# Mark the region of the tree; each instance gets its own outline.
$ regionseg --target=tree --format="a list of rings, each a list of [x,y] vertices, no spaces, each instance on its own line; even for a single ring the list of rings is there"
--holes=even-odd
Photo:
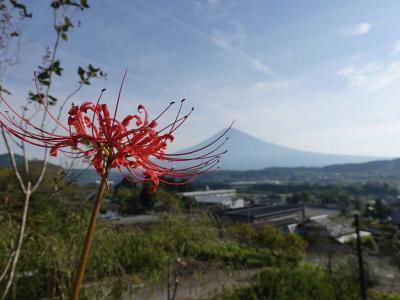
[[[302,300],[315,299],[334,300],[338,299],[345,300],[353,300],[359,298],[358,287],[353,277],[349,277],[343,268],[334,274],[334,277],[329,276],[323,269],[307,264],[302,264],[293,268],[269,268],[260,272],[253,278],[250,286],[229,291],[213,299],[216,300],[248,300],[246,299],[256,300],[260,299],[267,300],[276,300],[274,299],[286,300],[297,299]]]
[[[142,213],[143,209],[142,205],[139,200],[139,192],[137,189],[133,189],[125,187],[120,187],[113,196],[113,201],[120,205],[119,212],[125,215]]]
[[[292,195],[287,198],[287,202],[290,204],[297,204],[301,203],[302,199],[301,195],[298,193],[293,193]]]
[[[158,211],[164,211],[164,212],[168,211],[172,212],[172,211],[176,212],[180,210],[182,205],[180,198],[173,192],[167,190],[163,188],[159,188],[156,193],[154,201],[155,201],[155,205]]]
[[[156,201],[156,199],[155,194],[150,193],[150,185],[147,183],[143,183],[139,196],[139,201],[141,205],[145,211],[150,211],[154,208]]]
[[[23,106],[21,114],[25,120],[41,118],[40,130],[46,126],[46,109],[41,105],[37,105],[41,97],[47,107],[55,106],[59,100],[50,93],[56,76],[61,77],[63,72],[63,68],[60,60],[57,56],[61,43],[68,41],[71,29],[75,26],[72,17],[76,10],[86,10],[89,6],[86,0],[75,1],[71,0],[66,1],[54,0],[50,3],[53,13],[53,21],[51,25],[55,32],[54,42],[51,47],[47,47],[43,59],[36,73],[37,89],[29,93],[27,103]],[[39,173],[35,177],[32,172],[32,167],[27,154],[27,144],[23,141],[16,141],[1,127],[1,134],[8,152],[14,174],[18,181],[19,187],[23,194],[24,202],[19,230],[14,249],[9,256],[9,262],[1,274],[0,281],[7,280],[1,299],[5,299],[13,282],[24,238],[29,207],[31,198],[37,191],[44,179],[48,163],[48,151],[45,147]],[[9,68],[20,61],[19,54],[22,31],[22,23],[32,16],[25,5],[13,0],[8,3],[2,0],[0,4],[0,11],[2,18],[0,37],[1,44],[0,63],[0,95],[11,94],[3,85]],[[83,86],[90,84],[92,79],[97,77],[104,78],[106,74],[101,70],[90,65],[86,68],[78,67],[77,73],[79,78],[77,86],[72,91],[62,102],[59,107],[58,114],[59,119],[67,102],[80,91]],[[23,163],[22,170],[17,164],[14,152],[16,148],[23,155]],[[45,128],[53,134],[57,129],[57,125],[53,129]],[[26,129],[27,124],[22,124]],[[13,15],[13,11],[18,13]]]
[[[255,228],[252,225],[243,223],[244,224],[236,224],[231,226],[227,228],[227,232],[229,236],[237,241],[241,244],[252,246],[256,245],[257,242],[259,238],[259,234]]]
[[[365,204],[364,203],[360,197],[356,197],[354,200],[354,206],[355,210],[356,210],[361,213],[360,214],[364,213],[365,208]]]
[[[274,227],[266,224],[258,234],[258,242],[260,246],[264,247],[269,249],[276,258],[279,265],[281,264],[284,265],[288,263],[291,265],[295,265],[304,257],[305,253],[306,242],[302,239],[299,235],[291,233],[285,235],[280,229]]]
[[[376,199],[374,205],[375,215],[379,220],[383,220],[387,218],[390,214],[390,210],[384,203],[381,199]]]
[[[197,202],[195,198],[193,197],[187,196],[183,196],[181,199],[183,207],[189,212],[191,212],[193,208],[197,207]]]

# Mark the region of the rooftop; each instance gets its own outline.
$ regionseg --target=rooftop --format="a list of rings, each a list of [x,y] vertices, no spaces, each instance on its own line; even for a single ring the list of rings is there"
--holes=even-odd
[[[236,190],[234,189],[222,189],[218,190],[209,190],[201,191],[187,192],[179,193],[180,195],[185,196],[203,196],[207,195],[224,194],[229,194],[236,193]]]
[[[338,242],[342,244],[356,238],[356,229],[348,224],[338,222],[331,219],[326,215],[322,215],[318,216],[312,217],[308,221],[323,227],[328,231],[328,232],[331,237],[335,238]],[[363,237],[370,236],[372,233],[365,231],[360,231],[360,236]]]
[[[222,213],[228,216],[238,216],[247,217],[260,218],[274,215],[279,214],[285,214],[294,212],[298,212],[303,210],[303,206],[299,205],[282,205],[274,206],[256,205],[258,206],[247,207],[227,210]]]

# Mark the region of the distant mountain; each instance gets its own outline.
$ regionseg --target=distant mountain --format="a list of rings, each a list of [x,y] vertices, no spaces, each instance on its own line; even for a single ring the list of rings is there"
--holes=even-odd
[[[78,183],[93,183],[99,181],[100,179],[99,175],[97,173],[94,168],[90,168],[86,169],[76,169],[68,170],[67,177],[71,180]],[[107,179],[115,184],[119,183],[123,178],[119,171],[116,169],[112,169]]]
[[[372,161],[364,163],[358,164],[351,164],[333,165],[327,166],[321,169],[330,172],[345,173],[349,174],[350,173],[360,173],[377,174],[382,175],[380,174],[385,174],[389,176],[400,176],[400,159],[391,159],[393,160],[388,160]]]
[[[228,132],[229,139],[225,146],[228,151],[221,160],[220,167],[223,170],[258,170],[270,167],[320,167],[334,164],[359,163],[381,159],[383,158],[366,156],[352,155],[327,154],[317,153],[299,150],[267,142],[254,137],[237,129],[233,128]],[[184,150],[182,152],[189,151],[198,148],[207,144],[216,138],[219,134],[216,135],[197,145]]]
[[[11,166],[11,162],[9,158],[9,156],[6,152],[6,154],[0,154],[0,167],[9,167]],[[21,155],[15,154],[15,160],[17,164],[18,165],[23,162],[23,157]]]
[[[391,160],[385,160],[354,164],[341,164],[322,167],[272,167],[259,170],[233,171],[223,170],[204,174],[197,178],[196,183],[200,185],[205,182],[209,183],[214,182],[214,183],[227,184],[234,182],[274,183],[278,182],[305,183],[339,183],[362,182],[391,182],[397,184],[400,180],[400,159],[395,159]]]
[[[375,161],[381,159],[376,157],[349,155],[327,154],[317,153],[298,150],[263,141],[232,127],[228,134],[229,139],[223,148],[229,151],[221,158],[220,167],[223,172],[214,172],[210,175],[202,176],[200,180],[208,178],[219,181],[223,179],[229,181],[254,179],[258,180],[271,179],[288,180],[292,178],[312,178],[317,180],[325,178],[331,178],[337,174],[347,174],[357,178],[373,176],[380,176],[400,177],[400,159],[396,160]],[[99,179],[94,169],[90,168],[86,170],[75,169],[70,171],[68,175],[71,179],[76,177],[78,182],[94,182]],[[212,137],[195,146],[178,152],[186,152],[203,146],[214,140],[219,134]],[[113,169],[110,175],[110,181],[119,182],[122,178],[121,174]],[[1,154],[0,159],[0,166],[10,166],[10,162],[7,154]],[[17,163],[22,161],[22,156],[16,156]]]

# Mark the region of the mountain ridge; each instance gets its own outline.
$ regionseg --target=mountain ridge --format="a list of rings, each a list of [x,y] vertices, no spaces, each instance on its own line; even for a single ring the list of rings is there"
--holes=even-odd
[[[220,168],[223,170],[258,170],[270,167],[321,167],[335,164],[356,163],[360,163],[377,160],[386,159],[382,157],[359,155],[327,154],[296,149],[261,140],[237,129],[233,128],[228,132],[229,139],[223,147],[229,151],[221,157]],[[208,139],[194,146],[185,149],[180,152],[187,152],[195,149],[200,148],[209,143],[219,136],[224,131],[221,131]]]
[[[259,178],[270,179],[279,179],[300,178],[305,175],[316,180],[327,177],[334,178],[336,173],[344,174],[348,177],[366,178],[371,177],[390,177],[400,178],[400,159],[383,159],[378,157],[334,154],[325,154],[294,149],[261,140],[237,129],[231,129],[228,134],[230,138],[223,148],[230,150],[221,157],[221,171],[211,173],[200,176],[199,180],[214,179],[220,180],[224,178],[229,181],[255,179]],[[69,170],[68,177],[73,178],[81,174],[78,180],[81,184],[98,181],[98,176],[94,169],[90,168],[86,170],[78,169]],[[202,147],[220,135],[222,131],[212,137],[192,147],[185,149],[179,152],[187,152]],[[0,167],[10,167],[8,154],[0,154]],[[119,182],[123,178],[117,170],[112,170],[109,179],[115,182]],[[16,155],[17,163],[22,162],[22,157]]]

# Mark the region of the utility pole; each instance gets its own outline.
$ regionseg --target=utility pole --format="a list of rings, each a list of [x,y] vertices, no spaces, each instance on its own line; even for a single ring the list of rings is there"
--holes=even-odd
[[[362,252],[359,223],[359,215],[355,213],[355,223],[357,239],[357,253],[359,268],[359,279],[361,296],[361,300],[367,300],[366,287],[365,283],[364,270]]]

